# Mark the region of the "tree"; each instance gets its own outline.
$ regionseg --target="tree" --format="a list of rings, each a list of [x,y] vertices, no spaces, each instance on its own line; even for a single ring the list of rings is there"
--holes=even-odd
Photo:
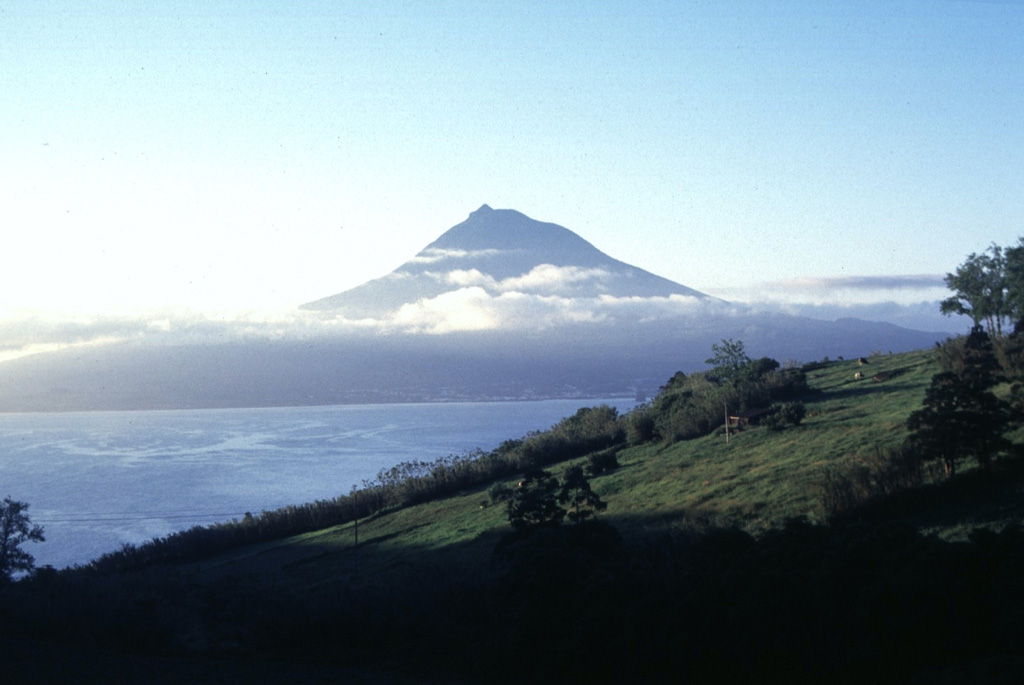
[[[1001,246],[992,244],[985,254],[969,254],[965,262],[958,267],[955,273],[948,273],[945,278],[946,284],[955,294],[940,303],[940,311],[947,315],[957,314],[970,316],[975,326],[984,325],[988,335],[998,338],[1002,336],[1003,324],[1011,319],[1011,304],[1021,297],[1024,293],[1013,295],[1008,294],[1007,259]],[[1021,263],[1024,259],[1024,254],[1015,253],[1013,272],[1019,276]]]
[[[1000,382],[1003,377],[1003,372],[995,354],[991,336],[979,327],[974,327],[966,337],[960,351],[960,358],[957,373],[969,387],[973,395],[988,390]]]
[[[566,515],[566,511],[557,505],[556,496],[559,486],[556,478],[549,472],[542,470],[536,470],[526,473],[515,489],[507,505],[509,523],[518,530],[558,526]]]
[[[973,428],[967,403],[962,401],[958,376],[951,372],[943,372],[933,377],[924,399],[922,408],[912,413],[907,420],[907,427],[911,432],[911,441],[921,449],[923,458],[939,460],[943,463],[947,477],[955,475],[956,462],[966,455],[965,446],[969,441]]]
[[[15,501],[8,496],[0,504],[0,585],[10,581],[15,573],[32,571],[35,558],[20,548],[25,542],[44,542],[43,527],[31,524],[27,511],[29,505],[23,502]]]
[[[714,367],[709,375],[718,381],[731,382],[739,380],[745,367],[751,362],[750,357],[745,353],[743,341],[735,341],[731,339],[722,339],[721,344],[712,344],[712,350],[713,356],[704,362]]]
[[[704,362],[714,367],[709,373],[709,377],[716,381],[739,385],[746,382],[754,382],[762,380],[781,366],[776,360],[766,357],[754,360],[746,354],[743,342],[727,339],[718,344],[712,344],[713,356]]]
[[[995,455],[1009,447],[1010,443],[1003,435],[1008,426],[1009,413],[1006,402],[996,397],[991,389],[999,381],[1000,375],[990,338],[980,326],[975,326],[961,348],[961,356],[956,371],[948,370],[934,376],[924,398],[922,409],[912,413],[906,422],[913,442],[922,449],[922,458],[937,458],[943,462],[947,476],[955,476],[956,462],[967,457],[975,457],[981,466],[987,466]]]
[[[1018,329],[1024,327],[1024,236],[1018,239],[1018,245],[1005,249],[1003,253],[1004,261],[1005,301],[1007,315]]]
[[[607,506],[592,489],[582,467],[578,465],[568,467],[565,473],[562,485],[557,497],[559,503],[569,505],[568,517],[573,523],[578,524],[598,511],[604,510]]]

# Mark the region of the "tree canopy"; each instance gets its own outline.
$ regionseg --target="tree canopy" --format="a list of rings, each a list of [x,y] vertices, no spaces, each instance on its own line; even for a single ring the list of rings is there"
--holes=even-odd
[[[750,357],[746,354],[743,341],[735,341],[731,339],[722,339],[721,344],[712,344],[712,356],[704,361],[713,367],[710,376],[719,381],[732,382],[740,379],[745,368],[751,361]]]
[[[766,357],[758,359],[751,359],[746,353],[743,342],[730,339],[723,339],[720,344],[712,344],[712,350],[713,356],[704,362],[713,366],[708,375],[712,380],[722,383],[740,384],[746,382],[755,382],[781,367],[776,360]]]
[[[513,494],[507,505],[509,523],[518,530],[541,527],[558,526],[566,515],[566,511],[557,505],[556,498],[559,486],[557,479],[550,472],[543,470],[534,470],[525,474],[514,490]]]
[[[566,470],[560,490],[557,497],[558,503],[569,505],[568,517],[573,523],[578,524],[599,511],[604,510],[607,506],[592,489],[581,465],[573,465]]]
[[[1007,449],[1010,443],[1002,436],[1008,426],[1009,413],[1007,403],[992,392],[992,388],[1001,377],[989,336],[981,326],[975,326],[960,348],[960,359],[956,370],[947,370],[934,376],[925,396],[922,408],[912,413],[908,419],[907,426],[912,433],[911,438],[921,449],[924,456],[942,460],[948,477],[954,475],[957,462],[968,457],[974,457],[983,466],[987,465],[996,454]]]
[[[1014,324],[1024,319],[1024,236],[1015,247],[1004,248],[993,243],[983,254],[971,253],[955,272],[945,275],[945,283],[954,294],[942,301],[940,307],[941,312],[947,315],[965,315],[971,317],[974,326],[983,326],[990,336],[999,338]]]
[[[27,542],[41,542],[45,540],[41,526],[31,524],[27,511],[29,504],[12,500],[8,495],[0,504],[0,585],[10,581],[15,573],[33,571],[35,558],[20,547]]]

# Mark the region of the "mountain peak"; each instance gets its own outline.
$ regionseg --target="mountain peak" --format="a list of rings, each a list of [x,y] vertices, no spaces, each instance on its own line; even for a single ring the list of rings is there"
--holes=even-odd
[[[556,224],[537,221],[513,209],[496,210],[484,203],[464,221],[448,230],[393,273],[347,291],[303,305],[305,309],[344,310],[347,314],[364,318],[381,318],[405,305],[423,302],[468,285],[471,275],[473,284],[495,298],[515,288],[532,296],[596,298],[604,296],[627,297],[667,297],[674,295],[704,298],[704,294],[612,258],[572,231]]]

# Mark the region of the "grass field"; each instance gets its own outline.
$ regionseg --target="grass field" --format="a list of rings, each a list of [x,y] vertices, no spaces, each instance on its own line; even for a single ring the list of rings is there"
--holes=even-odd
[[[669,445],[649,444],[623,449],[618,456],[621,467],[593,480],[593,488],[609,506],[601,517],[617,526],[625,537],[649,535],[673,528],[708,524],[735,525],[754,533],[778,526],[788,518],[802,516],[820,522],[821,514],[816,494],[823,466],[871,454],[880,447],[897,447],[906,438],[905,418],[919,406],[936,367],[930,350],[905,354],[873,356],[865,367],[852,360],[822,363],[807,373],[812,392],[803,399],[808,414],[800,426],[776,433],[757,426],[731,433],[728,443],[722,433]],[[358,532],[352,523],[225,554],[197,566],[204,572],[277,573],[310,590],[337,581],[376,580],[426,564],[485,567],[497,540],[509,530],[504,506],[490,504],[486,486],[454,497],[381,513],[358,522]],[[570,462],[550,468],[558,476]],[[866,378],[854,379],[860,371]]]

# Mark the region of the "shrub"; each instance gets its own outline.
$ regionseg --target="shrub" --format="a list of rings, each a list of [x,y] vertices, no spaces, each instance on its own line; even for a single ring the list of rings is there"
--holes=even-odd
[[[654,413],[650,405],[646,404],[635,408],[624,416],[626,439],[630,445],[638,445],[653,441],[657,435]]]
[[[503,483],[497,482],[490,486],[488,493],[491,503],[497,504],[512,499],[513,491],[509,486]]]
[[[613,448],[604,451],[593,453],[589,456],[586,471],[591,476],[597,476],[608,471],[618,468],[620,464],[617,459],[617,451]]]
[[[866,457],[856,457],[840,465],[831,465],[824,468],[822,472],[818,498],[821,512],[826,521],[836,521],[851,514],[868,503],[893,495],[899,492],[919,487],[925,483],[925,475],[920,454],[909,444],[897,448],[877,449]]]
[[[802,421],[806,414],[806,410],[805,405],[801,402],[788,402],[778,406],[763,420],[763,424],[773,431],[780,431],[790,427],[798,426]]]

